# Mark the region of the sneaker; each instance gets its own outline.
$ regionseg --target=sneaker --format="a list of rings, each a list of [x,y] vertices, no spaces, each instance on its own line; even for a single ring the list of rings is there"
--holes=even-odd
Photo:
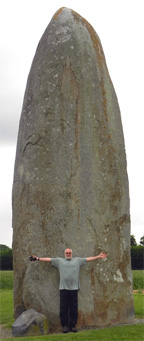
[[[77,332],[79,331],[75,328],[77,327],[72,327],[71,330],[73,332]]]
[[[69,327],[65,326],[63,328],[63,333],[68,333],[68,328]]]

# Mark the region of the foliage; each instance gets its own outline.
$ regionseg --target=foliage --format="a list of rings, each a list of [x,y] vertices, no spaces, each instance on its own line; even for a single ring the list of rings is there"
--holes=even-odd
[[[137,243],[134,235],[132,235],[130,236],[131,246],[137,246]]]
[[[137,246],[132,246],[131,249],[131,260],[132,268],[133,270],[138,269],[136,270],[140,269],[144,269],[144,247],[141,245]]]
[[[0,270],[12,270],[13,268],[13,264],[12,249],[6,246],[1,244],[0,247]]]
[[[9,248],[9,247],[3,244],[0,244],[0,252],[4,250],[8,250]]]
[[[142,238],[141,236],[140,243],[142,245],[137,246],[136,240],[134,235],[131,235],[131,257],[132,269],[144,269],[143,254],[144,250],[140,248],[143,247],[144,249],[144,235]],[[12,270],[13,268],[13,262],[12,249],[5,245],[1,244],[0,245],[0,270]]]
[[[143,247],[144,245],[144,235],[143,235],[140,240],[140,243]]]

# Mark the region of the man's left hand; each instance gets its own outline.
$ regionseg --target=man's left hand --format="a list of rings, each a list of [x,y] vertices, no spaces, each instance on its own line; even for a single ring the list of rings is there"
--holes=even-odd
[[[98,257],[101,258],[107,258],[107,254],[105,254],[102,252],[101,252]]]

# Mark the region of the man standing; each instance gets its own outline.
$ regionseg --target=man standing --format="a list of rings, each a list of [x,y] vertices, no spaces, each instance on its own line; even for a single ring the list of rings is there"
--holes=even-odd
[[[78,258],[80,257],[73,258],[71,249],[67,248],[65,251],[65,258],[40,258],[34,255],[30,257],[30,260],[36,260],[45,262],[49,262],[58,269],[60,277],[60,283],[59,287],[60,293],[60,321],[63,328],[63,333],[67,333],[69,327],[71,332],[77,332],[76,326],[77,322],[78,314],[78,291],[80,288],[79,275],[80,267],[84,265],[88,262],[96,260],[100,258],[106,258],[108,254],[103,254],[103,251],[97,256],[85,258]]]

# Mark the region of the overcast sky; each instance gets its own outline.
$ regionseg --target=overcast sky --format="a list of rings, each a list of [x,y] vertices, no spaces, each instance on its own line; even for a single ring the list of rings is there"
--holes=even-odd
[[[131,217],[131,234],[135,235],[138,243],[143,234],[144,228],[144,202],[143,198],[144,184],[144,155],[143,151],[144,143],[144,121],[142,116],[144,116],[143,91],[144,70],[143,66],[144,62],[144,50],[143,45],[144,37],[143,0],[91,0],[87,1],[71,0],[64,1],[32,0],[1,0],[0,13],[0,30],[1,34],[0,47],[0,65],[1,69],[0,84],[0,137],[1,141],[0,156],[1,165],[0,188],[1,197],[0,208],[0,243],[12,247],[12,220],[11,197],[14,165],[18,128],[24,94],[28,75],[33,58],[39,41],[44,31],[55,12],[61,7],[68,7],[73,9],[89,21],[96,31],[100,38],[104,51],[109,71],[118,99],[120,107],[124,133],[127,158],[127,167],[129,179],[130,193]]]

